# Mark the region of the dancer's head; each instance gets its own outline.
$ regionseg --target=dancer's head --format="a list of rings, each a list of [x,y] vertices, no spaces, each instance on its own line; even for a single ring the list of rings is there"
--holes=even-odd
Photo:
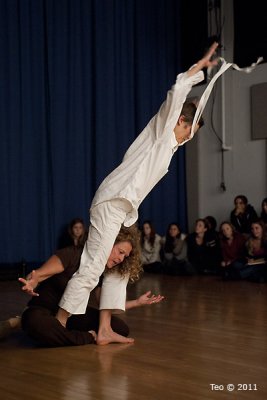
[[[123,276],[129,274],[130,281],[134,281],[138,279],[140,274],[142,270],[140,259],[140,255],[141,251],[140,246],[140,233],[136,225],[130,227],[126,227],[122,226],[118,235],[116,239],[113,247],[107,262],[107,271],[111,272],[115,270],[119,272]]]
[[[186,140],[189,139],[194,118],[197,108],[196,104],[193,102],[185,102],[183,105],[181,112],[174,130],[176,138],[179,144]],[[201,116],[194,130],[194,134],[204,125],[204,121],[202,117],[203,116]]]

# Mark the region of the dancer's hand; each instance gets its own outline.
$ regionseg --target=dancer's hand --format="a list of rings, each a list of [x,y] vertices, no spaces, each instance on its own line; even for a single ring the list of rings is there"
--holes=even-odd
[[[187,71],[188,76],[192,76],[204,68],[207,68],[212,67],[218,64],[218,60],[217,58],[212,60],[212,56],[214,55],[219,44],[220,43],[214,42],[206,53],[201,60],[198,61],[191,69]]]
[[[151,291],[149,291],[141,295],[137,300],[137,302],[140,306],[147,305],[155,304],[161,302],[164,298],[164,296],[158,295],[151,295]]]
[[[26,278],[27,279],[22,278],[18,278],[19,281],[23,284],[22,289],[24,291],[28,294],[32,296],[39,296],[39,294],[33,290],[38,286],[39,281],[38,280],[38,275],[34,269]]]

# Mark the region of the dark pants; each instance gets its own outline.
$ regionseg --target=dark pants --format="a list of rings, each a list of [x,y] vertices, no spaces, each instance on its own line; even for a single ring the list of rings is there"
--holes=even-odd
[[[162,271],[162,263],[160,262],[153,262],[155,263],[146,264],[142,265],[143,269],[145,272],[154,273],[161,273]]]
[[[267,281],[267,264],[256,264],[252,265],[245,265],[240,271],[240,275],[242,279],[247,279],[256,282],[263,283]]]
[[[179,276],[191,276],[196,274],[196,272],[194,268],[188,261],[184,260],[178,260],[174,258],[171,260],[165,261],[163,270],[166,274],[170,275]]]
[[[235,261],[225,267],[221,267],[220,269],[221,275],[223,280],[238,280],[242,279],[241,276],[240,272],[244,267],[244,263],[240,261]]]
[[[41,307],[29,307],[22,313],[22,328],[31,338],[36,340],[43,345],[50,347],[71,346],[82,345],[94,343],[94,337],[87,331],[92,330],[97,332],[99,327],[99,310],[88,307],[85,314],[72,316],[68,319],[66,329],[61,324],[48,309]],[[118,317],[112,316],[111,321],[111,328],[117,333],[123,336],[128,336],[129,332],[129,329],[125,322]]]

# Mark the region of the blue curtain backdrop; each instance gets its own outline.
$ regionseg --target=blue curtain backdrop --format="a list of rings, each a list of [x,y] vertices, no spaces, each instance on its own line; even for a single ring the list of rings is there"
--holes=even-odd
[[[28,261],[43,261],[55,250],[60,230],[73,218],[79,216],[89,223],[88,210],[95,191],[106,175],[119,164],[129,145],[157,111],[180,69],[180,0],[0,0],[0,76],[1,196],[0,263],[12,263],[24,259]],[[186,230],[186,214],[184,164],[184,149],[179,149],[172,161],[170,171],[145,200],[140,209],[140,222],[148,218],[153,221],[159,233],[164,234],[169,222],[177,219]]]

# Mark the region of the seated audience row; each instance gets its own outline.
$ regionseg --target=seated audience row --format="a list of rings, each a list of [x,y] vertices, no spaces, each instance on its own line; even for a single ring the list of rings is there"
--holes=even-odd
[[[149,272],[161,272],[173,275],[193,275],[199,273],[217,273],[220,263],[220,251],[218,235],[214,229],[208,229],[208,222],[203,219],[197,219],[195,227],[195,231],[187,236],[182,232],[179,225],[174,222],[169,224],[166,234],[163,238],[156,234],[153,225],[150,221],[145,221],[142,226],[141,231],[142,260],[144,271]]]
[[[151,221],[146,221],[141,228],[142,246],[142,259],[144,271],[151,272],[160,272],[173,275],[183,275],[208,274],[221,275],[223,279],[248,279],[263,282],[267,281],[267,228],[263,221],[258,219],[251,223],[251,229],[250,234],[243,234],[236,230],[231,221],[226,221],[221,224],[218,233],[216,230],[216,220],[210,216],[203,219],[198,219],[195,224],[195,231],[186,236],[181,230],[177,223],[171,223],[168,227],[166,235],[162,238],[156,233]]]
[[[220,227],[221,237],[222,260],[221,264],[222,270],[221,270],[223,279],[248,279],[259,282],[267,282],[267,237],[266,226],[262,220],[252,222],[251,227],[251,232],[248,238],[236,231],[230,222],[223,222]]]
[[[246,261],[249,257],[249,252],[244,250],[248,244],[246,240],[250,239],[250,243],[257,243],[255,237],[255,229],[262,230],[262,237],[264,237],[265,226],[261,227],[256,223],[259,219],[255,210],[245,195],[237,195],[234,200],[235,207],[230,214],[230,220],[222,223],[218,233],[216,219],[212,216],[208,216],[203,219],[198,219],[195,224],[194,232],[187,235],[183,233],[176,221],[169,224],[165,236],[161,238],[155,231],[153,224],[149,221],[144,222],[141,229],[141,238],[142,252],[141,259],[145,272],[162,272],[174,275],[215,274],[221,273],[224,279],[233,279],[244,278],[252,275],[252,267],[248,268]],[[70,245],[83,246],[87,237],[87,230],[82,218],[74,218],[65,229],[58,243],[58,249]],[[267,225],[267,198],[264,198],[261,204],[261,212],[260,217],[263,224]],[[243,266],[247,265],[245,273]]]

